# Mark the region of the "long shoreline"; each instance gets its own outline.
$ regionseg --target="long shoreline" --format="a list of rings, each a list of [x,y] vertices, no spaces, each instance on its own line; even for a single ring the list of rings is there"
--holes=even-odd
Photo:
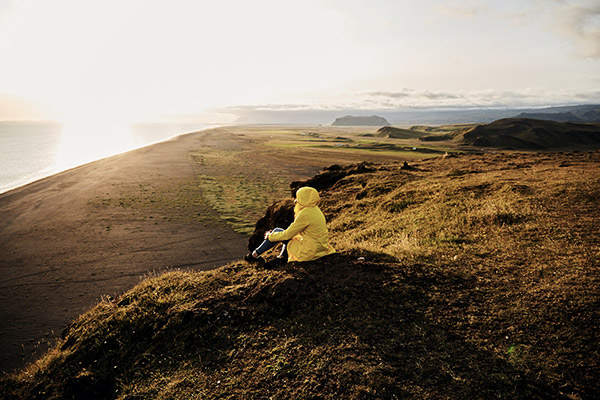
[[[230,137],[209,127],[202,131],[177,135],[171,139],[75,167],[0,194],[0,266],[1,270],[0,293],[0,371],[10,371],[19,368],[44,353],[70,321],[108,295],[115,296],[130,288],[148,274],[173,268],[192,269],[210,269],[241,257],[246,249],[247,237],[236,233],[205,205],[192,203],[181,207],[173,202],[184,196],[198,196],[195,166],[189,157],[189,152],[208,139],[217,143],[226,143]],[[126,202],[144,198],[152,193],[160,194],[159,201],[146,208],[128,206]]]
[[[207,130],[219,128],[222,125],[216,125],[196,130],[176,133],[168,137],[130,148],[127,148],[114,154],[111,154],[91,159],[79,164],[70,166],[63,167],[55,166],[47,167],[39,171],[33,173],[26,177],[14,182],[6,184],[4,187],[0,187],[0,195],[22,187],[43,179],[48,178],[54,175],[76,168],[98,161],[115,156],[123,154],[157,144],[172,140],[180,136],[197,133]]]
[[[304,133],[316,131],[335,139],[340,130],[327,127],[297,126],[283,131],[263,126],[229,126],[178,135],[172,139],[82,165],[20,187],[0,195],[0,330],[0,371],[10,371],[23,366],[44,353],[67,325],[105,296],[117,296],[132,287],[148,274],[175,268],[206,270],[240,259],[247,251],[248,236],[234,232],[232,226],[249,228],[271,202],[289,195],[289,182],[310,178],[327,165],[386,160],[395,162],[414,159],[416,155],[357,151],[319,141],[317,146],[305,146]],[[370,130],[360,128],[345,131],[351,138]]]

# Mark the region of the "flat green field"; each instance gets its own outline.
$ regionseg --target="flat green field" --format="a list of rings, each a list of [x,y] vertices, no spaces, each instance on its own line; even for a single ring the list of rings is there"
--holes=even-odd
[[[454,149],[436,144],[432,146],[415,139],[395,139],[375,137],[377,128],[368,127],[292,126],[237,126],[219,128],[214,131],[227,140],[205,140],[189,153],[196,169],[198,184],[203,198],[214,210],[238,232],[246,234],[251,233],[257,220],[268,206],[275,201],[290,196],[289,184],[293,181],[307,179],[325,167],[334,164],[344,165],[363,162],[409,162],[439,156]]]

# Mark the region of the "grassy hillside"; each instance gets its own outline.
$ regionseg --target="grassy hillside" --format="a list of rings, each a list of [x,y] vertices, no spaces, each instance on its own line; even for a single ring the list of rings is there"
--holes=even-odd
[[[493,147],[511,149],[538,150],[547,149],[570,148],[574,146],[592,146],[596,149],[600,144],[600,124],[589,124],[551,121],[531,119],[512,118],[498,120],[488,124],[467,128],[459,135],[460,142],[480,147]]]
[[[408,169],[399,163],[369,164],[329,168],[308,182],[322,190],[322,208],[329,221],[332,242],[339,253],[314,262],[293,263],[275,270],[256,269],[242,261],[208,272],[173,272],[147,279],[119,298],[107,298],[68,327],[54,350],[19,374],[1,378],[0,391],[5,399],[236,399],[240,398],[307,399],[494,398],[591,399],[600,397],[599,337],[600,191],[600,152],[568,154],[497,154],[442,157],[411,163]]]
[[[412,139],[421,137],[425,135],[424,133],[413,129],[405,129],[394,127],[388,126],[380,128],[377,132],[376,136],[379,137],[399,139]]]

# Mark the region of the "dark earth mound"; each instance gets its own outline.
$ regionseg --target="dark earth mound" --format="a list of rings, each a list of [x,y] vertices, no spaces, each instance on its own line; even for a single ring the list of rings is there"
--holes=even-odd
[[[419,136],[419,140],[428,142],[441,141],[445,141],[454,139],[457,135],[455,133],[451,133],[449,134],[431,135],[420,137]]]

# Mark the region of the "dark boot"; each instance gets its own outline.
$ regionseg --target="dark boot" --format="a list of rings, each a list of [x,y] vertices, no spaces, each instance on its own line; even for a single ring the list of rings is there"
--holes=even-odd
[[[258,266],[263,266],[265,263],[265,259],[262,257],[253,257],[251,253],[248,253],[248,254],[244,256],[244,260],[249,263],[254,264],[255,264]]]

